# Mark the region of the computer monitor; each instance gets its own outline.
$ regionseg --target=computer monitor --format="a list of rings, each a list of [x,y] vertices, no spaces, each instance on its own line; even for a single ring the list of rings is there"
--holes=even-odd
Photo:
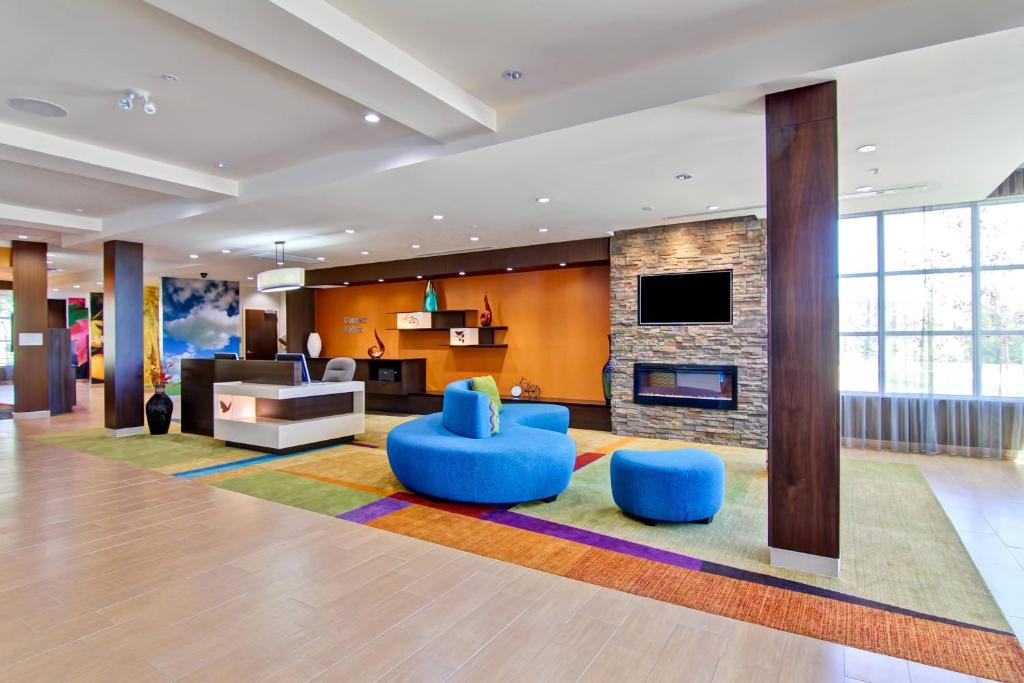
[[[238,360],[238,354],[234,352],[214,352],[214,359],[225,360]]]
[[[302,381],[309,384],[311,380],[305,355],[301,353],[277,353],[274,360],[281,361],[285,361],[300,362],[302,369]]]

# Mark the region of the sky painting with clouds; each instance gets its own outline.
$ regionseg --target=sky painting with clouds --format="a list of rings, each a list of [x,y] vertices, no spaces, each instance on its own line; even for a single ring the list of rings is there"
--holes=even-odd
[[[163,364],[171,366],[169,373],[172,377],[171,382],[180,382],[180,359],[185,358],[210,358],[216,352],[240,352],[241,319],[239,308],[239,282],[163,277],[162,282],[162,312]]]

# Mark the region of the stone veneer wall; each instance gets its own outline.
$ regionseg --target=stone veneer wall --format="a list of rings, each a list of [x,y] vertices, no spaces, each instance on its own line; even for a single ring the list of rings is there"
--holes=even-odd
[[[613,373],[611,409],[614,433],[760,448],[767,448],[767,296],[766,223],[751,216],[617,232],[611,240],[611,314]],[[733,325],[641,326],[637,324],[637,275],[715,270],[733,269]],[[639,362],[738,365],[739,385],[738,410],[732,411],[653,405],[640,405],[633,403],[633,364]]]

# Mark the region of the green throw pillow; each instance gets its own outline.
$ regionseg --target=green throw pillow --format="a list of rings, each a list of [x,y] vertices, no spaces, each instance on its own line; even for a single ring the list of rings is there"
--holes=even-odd
[[[499,412],[503,409],[501,402],[500,395],[495,381],[492,376],[476,377],[471,379],[471,386],[474,391],[479,391],[486,394],[493,402]]]

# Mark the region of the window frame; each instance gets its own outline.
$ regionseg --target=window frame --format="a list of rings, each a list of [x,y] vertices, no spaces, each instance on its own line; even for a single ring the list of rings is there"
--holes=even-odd
[[[886,386],[887,352],[886,338],[898,336],[932,337],[941,336],[970,336],[971,342],[972,394],[953,395],[952,398],[970,398],[991,400],[1020,401],[1024,396],[999,396],[983,394],[982,379],[982,337],[1006,336],[1024,338],[1024,329],[1000,330],[981,329],[981,277],[983,273],[995,271],[1024,271],[1024,262],[993,265],[981,265],[981,207],[999,204],[1021,204],[1024,208],[1024,197],[1019,195],[979,201],[845,214],[839,220],[873,217],[875,221],[877,248],[876,270],[872,271],[839,274],[839,279],[876,277],[878,291],[876,331],[840,332],[839,337],[875,337],[878,350],[878,392],[840,391],[845,394],[919,396],[923,394],[889,392]],[[885,267],[885,217],[891,215],[951,209],[970,208],[970,265],[965,267],[939,268],[887,271]],[[971,326],[969,330],[892,331],[886,329],[886,277],[897,275],[928,275],[946,273],[970,273]]]

